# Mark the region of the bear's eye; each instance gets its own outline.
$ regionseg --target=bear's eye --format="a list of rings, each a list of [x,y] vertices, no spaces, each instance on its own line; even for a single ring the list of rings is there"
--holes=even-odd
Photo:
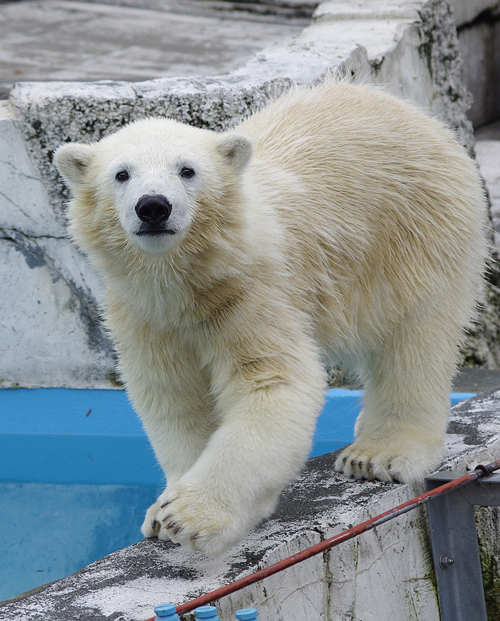
[[[189,179],[195,176],[195,172],[191,167],[185,166],[181,168],[180,172],[180,176],[183,178]]]
[[[128,180],[130,176],[127,170],[122,170],[118,172],[117,172],[115,176],[115,179],[120,182],[124,182]]]

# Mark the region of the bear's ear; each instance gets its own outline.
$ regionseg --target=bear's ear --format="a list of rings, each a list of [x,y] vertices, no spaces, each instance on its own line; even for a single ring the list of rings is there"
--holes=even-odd
[[[59,147],[55,152],[54,157],[54,162],[58,170],[65,180],[71,189],[76,189],[84,180],[87,169],[92,157],[93,149],[92,145],[77,143],[69,143]]]
[[[252,139],[245,134],[237,132],[227,132],[217,136],[216,145],[218,152],[229,162],[230,162],[237,171],[242,172],[250,160],[254,149]]]

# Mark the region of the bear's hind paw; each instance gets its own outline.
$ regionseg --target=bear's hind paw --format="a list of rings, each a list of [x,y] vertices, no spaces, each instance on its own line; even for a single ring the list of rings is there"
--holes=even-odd
[[[441,454],[439,449],[416,443],[413,447],[397,445],[392,446],[388,443],[379,443],[361,442],[357,440],[349,446],[340,454],[335,463],[335,470],[353,478],[372,480],[376,479],[386,482],[410,483],[420,481],[438,465]]]

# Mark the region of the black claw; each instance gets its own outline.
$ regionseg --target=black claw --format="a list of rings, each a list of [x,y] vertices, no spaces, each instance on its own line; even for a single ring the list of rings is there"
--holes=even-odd
[[[163,508],[170,504],[171,501],[167,501],[161,505],[160,504],[160,508]]]
[[[163,521],[161,522],[166,522],[167,520],[171,520],[173,516],[170,514],[169,514],[161,520]]]

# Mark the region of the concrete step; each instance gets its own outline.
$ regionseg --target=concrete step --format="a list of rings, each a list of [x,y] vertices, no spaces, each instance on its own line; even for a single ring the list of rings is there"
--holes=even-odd
[[[300,11],[294,13],[290,8],[286,17],[270,10],[267,14],[232,9],[233,3],[218,3],[227,6],[217,9],[216,3],[192,2],[156,2],[152,0],[129,0],[130,7],[116,3],[82,2],[78,0],[23,0],[15,2],[0,3],[0,88],[5,99],[14,82],[25,81],[65,80],[90,81],[105,79],[135,81],[164,77],[224,74],[240,66],[256,52],[276,42],[284,43],[302,30],[308,22]]]

